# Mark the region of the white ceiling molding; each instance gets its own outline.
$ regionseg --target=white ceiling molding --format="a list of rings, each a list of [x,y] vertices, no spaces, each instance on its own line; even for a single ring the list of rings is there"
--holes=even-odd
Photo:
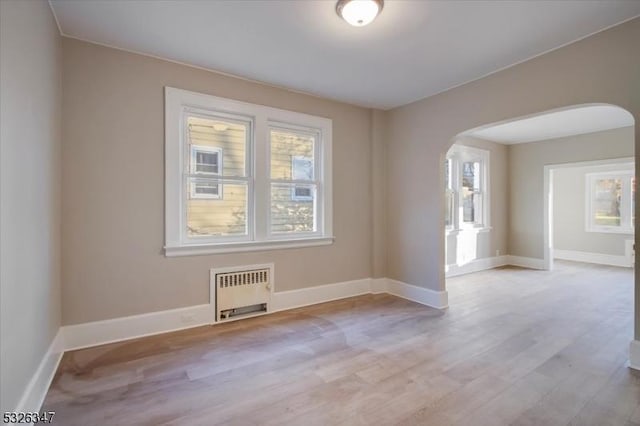
[[[221,1],[184,0],[173,1],[49,0],[63,35],[100,44],[199,67],[362,106],[386,109],[406,104],[444,91],[532,58],[640,15],[640,1],[578,1],[566,0],[544,1],[418,1],[388,0],[377,19],[366,27],[351,27],[336,14],[334,1],[319,0]]]
[[[622,108],[611,105],[586,105],[555,111],[547,112],[528,117],[494,125],[490,125],[464,132],[461,136],[470,136],[509,145],[514,144],[532,142],[590,133],[619,128],[628,127],[634,125],[634,119],[631,113]]]

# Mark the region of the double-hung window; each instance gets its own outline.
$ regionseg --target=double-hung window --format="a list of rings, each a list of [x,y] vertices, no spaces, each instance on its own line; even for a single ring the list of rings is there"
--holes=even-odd
[[[613,172],[591,173],[586,174],[586,186],[587,190],[586,203],[586,231],[591,232],[632,234],[634,230],[635,188],[635,178],[633,169],[624,170]]]
[[[332,243],[331,184],[331,141],[332,123],[329,119],[170,88],[165,89],[165,254],[171,256],[297,247]]]
[[[489,152],[481,149],[459,145],[454,145],[449,151],[445,160],[444,168],[445,172],[445,226],[448,231],[470,229],[485,229],[489,227],[489,201],[488,180]]]

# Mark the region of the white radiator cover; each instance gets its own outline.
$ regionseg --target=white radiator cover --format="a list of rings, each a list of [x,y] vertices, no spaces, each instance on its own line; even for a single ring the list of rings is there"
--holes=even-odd
[[[229,321],[264,314],[270,311],[271,297],[273,289],[273,264],[263,265],[245,265],[233,267],[210,269],[210,299],[215,311],[215,322]]]

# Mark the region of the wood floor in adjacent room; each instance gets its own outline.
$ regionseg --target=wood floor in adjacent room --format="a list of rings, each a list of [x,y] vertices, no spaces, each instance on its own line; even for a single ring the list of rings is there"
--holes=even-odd
[[[388,295],[368,295],[211,327],[204,327],[66,353],[45,402],[44,410],[56,410],[54,425],[118,425],[380,425],[391,424],[416,425],[640,425],[640,377],[625,367],[632,333],[633,270],[558,261],[554,273],[506,267],[447,280],[451,307],[443,312]]]

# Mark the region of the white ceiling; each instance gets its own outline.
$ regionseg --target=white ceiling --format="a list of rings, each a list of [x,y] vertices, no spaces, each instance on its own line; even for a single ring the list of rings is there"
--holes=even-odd
[[[497,125],[490,126],[468,132],[464,134],[482,139],[489,140],[509,145],[514,144],[545,140],[631,126],[634,125],[634,118],[629,112],[619,107],[607,105],[596,105],[594,106],[586,106],[551,112],[546,113]]]
[[[387,0],[381,15],[369,26],[358,28],[349,26],[336,15],[334,0],[289,1],[285,0],[225,1],[181,0],[156,1],[144,0],[109,1],[50,0],[62,33],[68,36],[223,72],[246,78],[363,106],[388,109],[432,95],[533,57],[639,15],[640,0],[576,1],[572,0],[506,1],[417,1]]]

